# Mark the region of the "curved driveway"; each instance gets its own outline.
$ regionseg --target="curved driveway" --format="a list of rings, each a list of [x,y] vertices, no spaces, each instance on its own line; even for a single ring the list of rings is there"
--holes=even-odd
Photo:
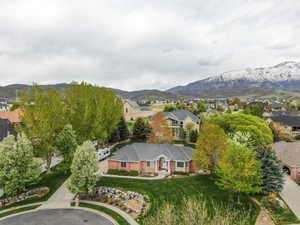
[[[54,209],[40,210],[32,212],[14,216],[0,221],[0,225],[113,225],[113,223],[106,218],[98,214],[90,212],[85,210],[77,209],[73,209]]]

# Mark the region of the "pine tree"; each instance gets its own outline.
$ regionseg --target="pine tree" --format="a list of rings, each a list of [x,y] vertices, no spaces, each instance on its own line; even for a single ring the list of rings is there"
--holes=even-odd
[[[69,188],[73,193],[85,192],[92,193],[97,182],[98,178],[97,172],[98,170],[98,163],[95,148],[91,141],[86,141],[80,146],[78,146],[74,156],[71,168],[71,174]]]
[[[122,117],[119,123],[118,127],[120,140],[123,141],[128,139],[129,137],[129,132],[128,127],[124,118],[125,117]]]
[[[5,194],[8,196],[14,196],[24,191],[31,185],[36,184],[39,180],[39,176],[41,172],[41,168],[39,164],[33,160],[33,149],[31,144],[27,137],[23,134],[19,134],[16,141],[14,136],[11,135],[5,138],[0,144],[0,185],[4,190]]]
[[[257,157],[262,163],[262,178],[263,176],[262,193],[265,194],[274,193],[278,193],[282,191],[283,190],[284,180],[284,173],[280,164],[280,160],[277,157],[274,151],[268,147],[263,147],[257,150]]]
[[[141,118],[137,118],[137,119],[134,125],[133,130],[133,134],[132,139],[135,141],[140,141],[142,142],[146,141],[151,132],[151,128],[149,124],[145,119]]]
[[[193,130],[190,132],[189,139],[190,137],[190,142],[196,143],[199,135],[197,130]]]

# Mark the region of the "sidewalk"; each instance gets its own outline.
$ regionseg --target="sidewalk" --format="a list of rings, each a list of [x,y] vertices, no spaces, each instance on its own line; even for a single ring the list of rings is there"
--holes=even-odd
[[[299,220],[300,218],[300,186],[295,183],[289,176],[286,176],[285,179],[285,183],[283,191],[280,194],[281,197],[285,202],[298,218]]]
[[[105,174],[101,173],[101,176],[105,177],[120,178],[130,179],[145,180],[156,180],[165,179],[165,174],[161,173],[157,176],[153,177],[148,177],[132,176],[125,176],[115,175]]]
[[[41,207],[39,207],[39,209],[43,209],[60,208],[67,208],[71,207],[70,205],[74,197],[74,195],[69,191],[67,187],[68,182],[68,178],[63,185],[53,194],[47,202],[43,203]]]

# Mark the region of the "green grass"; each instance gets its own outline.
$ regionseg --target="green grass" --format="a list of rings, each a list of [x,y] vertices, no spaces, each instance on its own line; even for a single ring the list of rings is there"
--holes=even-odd
[[[97,185],[112,187],[127,191],[132,191],[147,195],[150,199],[151,207],[147,214],[139,218],[139,222],[143,225],[143,222],[148,216],[155,215],[161,208],[166,201],[176,206],[180,206],[183,199],[187,197],[203,198],[209,202],[212,201],[218,204],[229,205],[239,210],[248,210],[251,214],[251,221],[249,221],[249,225],[254,224],[260,209],[248,196],[244,195],[240,196],[240,201],[238,202],[236,197],[225,191],[218,188],[214,183],[213,177],[208,175],[200,175],[191,177],[174,179],[154,180],[146,181],[148,180],[137,180],[120,178],[102,177]],[[177,207],[179,211],[181,207]]]
[[[0,207],[0,211],[9,208],[23,205],[47,201],[65,181],[68,178],[69,174],[65,174],[61,172],[52,172],[54,173],[47,174],[45,173],[41,175],[41,179],[39,183],[27,189],[30,189],[40,187],[48,187],[50,190],[47,194],[41,197],[36,197],[32,198],[22,201],[11,204],[4,207]]]
[[[288,208],[285,208],[281,207],[281,206],[277,200],[263,199],[261,201],[264,207],[267,208],[270,213],[273,220],[276,224],[277,225],[296,224],[300,223],[300,222],[293,212]]]
[[[35,205],[33,206],[23,207],[18,209],[5,212],[0,214],[0,218],[1,218],[11,215],[27,211],[35,209],[39,207],[40,206],[42,205]]]
[[[104,213],[110,216],[117,221],[119,225],[130,225],[124,218],[117,213],[107,208],[101,206],[85,203],[80,203],[80,207],[88,208],[96,210]]]
[[[188,143],[184,141],[173,141],[173,144],[181,144],[187,147],[190,147],[194,149],[196,146],[196,144],[190,143]]]

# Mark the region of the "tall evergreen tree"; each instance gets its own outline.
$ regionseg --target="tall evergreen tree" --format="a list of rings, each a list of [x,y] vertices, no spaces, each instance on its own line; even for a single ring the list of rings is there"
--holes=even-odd
[[[146,141],[151,132],[151,125],[150,127],[149,122],[142,118],[137,118],[136,122],[135,123],[133,128],[133,132],[132,139],[136,141]]]
[[[119,123],[118,128],[119,132],[120,140],[123,141],[128,139],[130,134],[129,135],[129,130],[125,120],[124,117],[122,117]]]
[[[265,194],[274,193],[278,193],[282,191],[283,190],[284,180],[284,173],[280,164],[280,160],[277,157],[275,153],[271,148],[267,147],[263,147],[257,150],[257,158],[262,162],[262,166],[261,168],[263,181],[262,188],[262,193]]]

